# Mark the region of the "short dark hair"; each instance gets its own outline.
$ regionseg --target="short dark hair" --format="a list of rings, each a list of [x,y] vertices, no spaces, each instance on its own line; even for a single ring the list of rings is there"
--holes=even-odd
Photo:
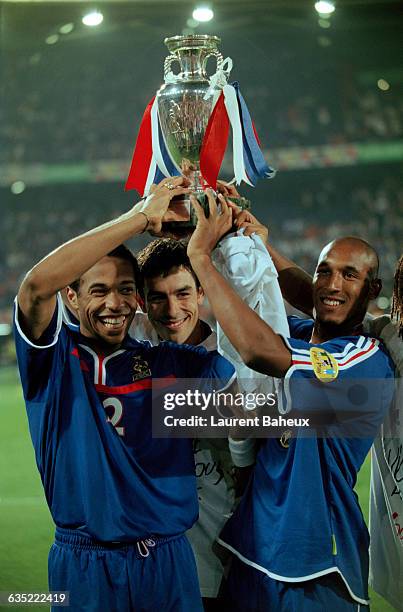
[[[118,258],[127,261],[132,265],[134,276],[135,284],[136,288],[140,285],[140,276],[139,267],[136,259],[134,255],[130,249],[126,245],[122,244],[117,247],[105,255],[111,257]],[[81,277],[69,284],[69,287],[78,293],[80,284]]]
[[[169,275],[173,269],[183,267],[187,269],[193,277],[197,288],[200,288],[200,283],[192,268],[190,261],[187,254],[187,245],[184,241],[176,240],[169,238],[160,238],[150,243],[136,255],[140,272],[140,279],[138,287],[141,294],[144,298],[144,284],[146,279],[154,278],[160,276],[165,277]]]

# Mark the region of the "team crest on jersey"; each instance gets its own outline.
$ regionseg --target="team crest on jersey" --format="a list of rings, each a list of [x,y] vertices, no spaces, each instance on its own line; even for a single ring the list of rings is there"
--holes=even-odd
[[[133,359],[133,381],[136,381],[140,379],[146,378],[151,376],[151,370],[148,363],[140,356],[135,356]]]
[[[315,375],[321,382],[330,382],[336,379],[338,375],[338,364],[335,358],[329,353],[323,349],[316,347],[312,347],[310,350],[310,355],[314,370]]]
[[[285,430],[282,434],[279,440],[280,443],[283,448],[289,448],[291,439],[292,437],[292,431],[290,430]]]

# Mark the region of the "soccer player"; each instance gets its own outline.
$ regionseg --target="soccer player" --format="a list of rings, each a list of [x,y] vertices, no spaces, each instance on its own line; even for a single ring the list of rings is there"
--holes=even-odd
[[[301,428],[289,432],[288,440],[268,439],[258,456],[253,478],[237,509],[221,534],[221,543],[235,554],[228,581],[228,590],[233,610],[252,611],[269,609],[301,611],[330,610],[356,610],[368,606],[368,533],[353,489],[356,477],[388,408],[393,394],[393,370],[388,356],[377,341],[362,334],[362,322],[369,300],[378,295],[381,285],[377,275],[378,258],[371,246],[359,239],[349,237],[334,241],[325,247],[320,254],[313,282],[314,320],[290,319],[291,338],[283,338],[247,307],[211,264],[211,252],[219,238],[232,226],[232,210],[220,195],[221,214],[213,196],[209,193],[210,215],[207,220],[199,204],[193,199],[199,222],[188,246],[189,258],[207,296],[214,314],[224,331],[247,365],[261,372],[284,379],[284,403],[291,416],[312,416],[313,427],[304,434]]]
[[[146,229],[160,232],[162,219],[173,195],[189,192],[186,179],[179,177],[162,181],[148,198],[120,217],[62,245],[33,267],[23,280],[17,296],[15,326],[17,354],[32,440],[47,501],[56,526],[55,542],[49,554],[49,585],[51,590],[70,592],[70,608],[77,610],[112,610],[177,611],[202,610],[196,567],[191,548],[184,534],[197,519],[198,509],[192,440],[153,439],[151,428],[151,389],[153,379],[192,378],[217,379],[215,386],[226,385],[233,377],[233,368],[221,357],[202,348],[165,344],[155,347],[131,339],[127,333],[137,308],[136,287],[138,272],[136,260],[121,243]],[[79,321],[79,328],[63,323],[59,290],[68,285],[68,299]]]
[[[202,343],[209,350],[216,350],[216,338],[209,325],[200,318],[199,309],[203,302],[204,294],[199,282],[191,267],[187,254],[185,243],[171,238],[160,238],[151,242],[141,251],[136,255],[139,266],[141,283],[139,289],[147,316],[142,318],[148,320],[155,332],[152,343],[157,343],[159,339],[181,344],[185,343],[195,345]],[[139,322],[145,323],[139,316]],[[145,333],[150,333],[150,327]],[[207,339],[211,340],[206,344]]]
[[[364,331],[377,338],[382,339],[395,366],[396,390],[392,408],[387,412],[380,431],[371,449],[370,519],[369,523],[370,539],[370,558],[369,581],[374,590],[384,597],[397,610],[403,597],[402,583],[403,551],[401,540],[403,511],[402,493],[400,483],[401,464],[400,459],[403,442],[402,422],[403,392],[402,378],[403,368],[403,326],[402,322],[403,304],[403,255],[397,263],[394,279],[391,314],[378,317],[366,316],[363,323]],[[293,262],[278,252],[270,243],[266,245],[276,266],[284,296],[291,305],[312,316],[312,277]],[[238,227],[244,227],[246,232],[259,232],[261,236],[267,231],[249,211],[244,211],[237,216]]]
[[[197,277],[193,271],[183,242],[167,238],[162,238],[149,243],[137,256],[141,278],[140,291],[148,317],[136,315],[133,330],[136,336],[136,326],[140,323],[143,336],[156,344],[164,340],[180,344],[185,343],[204,347],[211,352],[217,349],[217,336],[199,314],[204,295]],[[250,473],[248,466],[253,465],[255,456],[253,444],[242,445],[230,439],[231,448],[237,453],[237,461],[242,466],[237,468],[233,464],[227,439],[209,439],[194,440],[194,446],[199,503],[199,519],[187,534],[195,554],[200,586],[205,610],[222,610],[223,601],[217,599],[223,576],[223,565],[213,552],[214,545],[221,530],[234,508],[236,499],[239,495]]]
[[[403,387],[402,383],[403,361],[403,330],[402,323],[403,301],[403,255],[397,264],[394,279],[391,314],[378,317],[365,316],[362,329],[370,335],[382,339],[395,366],[396,390],[392,408],[388,411],[382,424],[382,428],[371,449],[370,530],[370,558],[369,581],[374,590],[384,597],[391,605],[398,609],[403,595],[401,580],[401,569],[403,565],[403,552],[401,540],[403,509],[402,494],[400,484],[400,458],[403,441],[401,412],[403,403]],[[312,298],[312,277],[293,262],[277,251],[271,244],[267,243],[267,248],[276,266],[284,296],[291,305],[312,316],[313,305]],[[244,228],[246,233],[257,232],[263,237],[268,230],[248,211],[243,211],[237,217],[237,225]]]

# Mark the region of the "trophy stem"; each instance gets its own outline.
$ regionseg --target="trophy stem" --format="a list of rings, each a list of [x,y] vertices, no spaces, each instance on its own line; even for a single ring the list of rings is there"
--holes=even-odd
[[[199,169],[199,164],[194,164],[196,165],[196,169],[193,174],[192,179],[193,179],[192,190],[196,197],[203,194],[204,192],[202,185],[202,177],[201,173]]]

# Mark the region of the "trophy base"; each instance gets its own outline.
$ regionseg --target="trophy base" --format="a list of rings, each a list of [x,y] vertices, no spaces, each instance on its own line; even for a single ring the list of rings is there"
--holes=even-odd
[[[191,205],[189,195],[177,196],[172,199],[167,212],[164,216],[162,226],[163,233],[171,233],[178,236],[182,234],[185,236],[191,234],[197,224],[197,217],[195,211]],[[241,197],[227,197],[227,199],[239,206],[242,210],[251,208],[251,202],[247,198]],[[209,215],[209,208],[207,195],[204,193],[195,193],[196,198],[204,210],[207,219]]]

